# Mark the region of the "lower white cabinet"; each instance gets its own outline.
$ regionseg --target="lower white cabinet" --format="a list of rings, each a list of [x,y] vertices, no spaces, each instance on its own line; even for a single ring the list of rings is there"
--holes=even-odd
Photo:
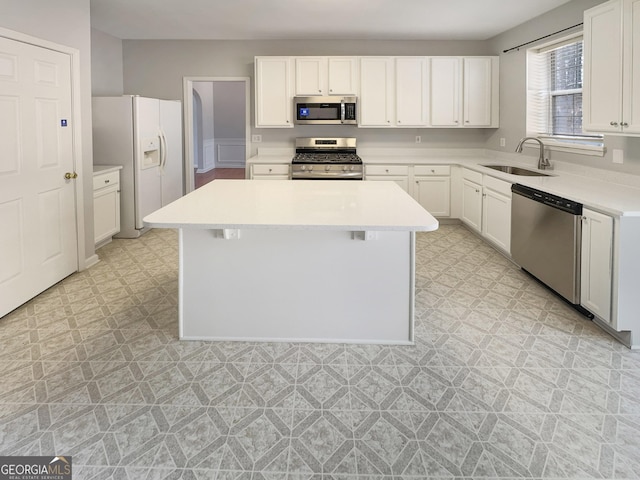
[[[429,213],[436,217],[449,217],[451,209],[451,189],[450,166],[434,165],[426,165],[422,166],[415,166],[413,174],[414,175],[413,196]]]
[[[105,243],[114,235],[120,232],[120,197],[119,170],[110,171],[94,173],[93,179],[94,207],[94,243],[97,245]]]
[[[464,167],[462,177],[462,192],[461,215],[461,220],[471,228],[481,233],[482,227],[482,174],[465,168]]]
[[[511,183],[507,182],[488,176],[484,176],[483,183],[482,208],[482,234],[489,240],[508,253],[510,253],[511,223]]]
[[[286,180],[290,178],[290,168],[289,164],[253,164],[251,170],[251,179],[274,180]]]
[[[405,165],[365,165],[365,180],[370,181],[394,181],[404,189],[406,193],[410,193],[409,186],[409,166]]]
[[[611,324],[612,277],[613,245],[613,218],[609,216],[584,208],[582,219],[581,272],[581,305],[605,322]]]

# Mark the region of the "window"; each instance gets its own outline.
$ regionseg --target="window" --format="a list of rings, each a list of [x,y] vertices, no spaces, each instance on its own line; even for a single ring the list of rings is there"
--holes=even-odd
[[[527,54],[528,77],[527,82],[527,135],[540,137],[547,144],[561,150],[581,150],[581,154],[590,149],[594,154],[603,154],[603,137],[599,135],[587,134],[582,131],[582,92],[583,70],[583,38],[574,36],[548,45],[529,50]]]

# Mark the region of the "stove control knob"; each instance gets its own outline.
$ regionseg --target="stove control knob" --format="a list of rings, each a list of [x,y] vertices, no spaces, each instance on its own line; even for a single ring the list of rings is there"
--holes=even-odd
[[[331,170],[331,166],[329,165],[328,165],[325,167],[325,171],[329,172]]]
[[[308,169],[310,171],[314,170],[313,169],[313,166],[309,166]]]
[[[347,170],[347,166],[346,165],[342,167],[342,169],[345,173]]]
[[[355,167],[352,165],[350,168],[351,171],[353,171]]]
[[[307,167],[305,166],[307,165],[302,165],[301,168],[302,171],[305,171]]]

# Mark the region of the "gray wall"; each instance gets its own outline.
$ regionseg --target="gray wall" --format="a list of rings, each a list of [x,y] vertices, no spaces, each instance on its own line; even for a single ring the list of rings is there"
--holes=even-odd
[[[1,0],[0,5],[0,26],[9,29],[79,50],[80,62],[80,72],[81,120],[81,133],[82,149],[79,156],[81,160],[84,174],[83,178],[85,235],[85,254],[87,258],[94,254],[93,225],[92,150],[91,105],[91,50],[90,27],[90,0]]]
[[[488,43],[491,51],[500,55],[500,128],[492,133],[487,142],[487,148],[495,150],[513,152],[519,139],[525,135],[526,127],[526,49],[536,45],[534,44],[506,53],[501,53],[506,49],[513,47],[582,22],[584,10],[604,2],[601,0],[574,0],[558,8],[491,39]],[[555,152],[551,152],[551,161],[559,160],[581,165],[621,172],[640,174],[640,138],[612,136],[608,134],[605,138],[606,155],[601,157]],[[624,165],[612,164],[612,149],[624,149]],[[506,148],[499,147],[499,138],[506,138]],[[525,154],[537,156],[535,149],[525,149]],[[537,43],[549,42],[552,37]],[[559,38],[573,31],[555,36]]]
[[[309,41],[225,41],[123,40],[125,93],[172,99],[182,99],[182,76],[253,77],[254,56],[267,55],[483,55],[492,53],[485,42],[471,41],[342,41],[329,40]],[[483,147],[490,132],[485,130],[411,129],[360,129],[353,127],[320,127],[298,126],[290,129],[258,129],[252,128],[252,132],[262,134],[263,144],[252,144],[252,155],[258,146],[281,146],[292,147],[294,138],[302,136],[335,135],[357,137],[360,146],[397,145],[415,146],[415,135],[422,135],[423,146],[450,146]],[[254,124],[252,98],[250,125]]]
[[[223,82],[212,82],[214,102],[214,136],[218,139],[245,139],[245,82],[225,81]]]
[[[122,40],[95,29],[91,29],[91,42],[92,60],[91,65],[92,87],[92,96],[117,96],[122,95],[124,91],[123,84]]]

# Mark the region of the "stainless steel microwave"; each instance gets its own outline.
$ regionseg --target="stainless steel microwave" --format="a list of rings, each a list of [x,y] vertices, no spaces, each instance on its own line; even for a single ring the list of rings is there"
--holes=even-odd
[[[323,124],[336,124],[357,125],[357,97],[327,96],[298,96],[294,98],[294,123],[301,125],[310,124],[314,125]]]

